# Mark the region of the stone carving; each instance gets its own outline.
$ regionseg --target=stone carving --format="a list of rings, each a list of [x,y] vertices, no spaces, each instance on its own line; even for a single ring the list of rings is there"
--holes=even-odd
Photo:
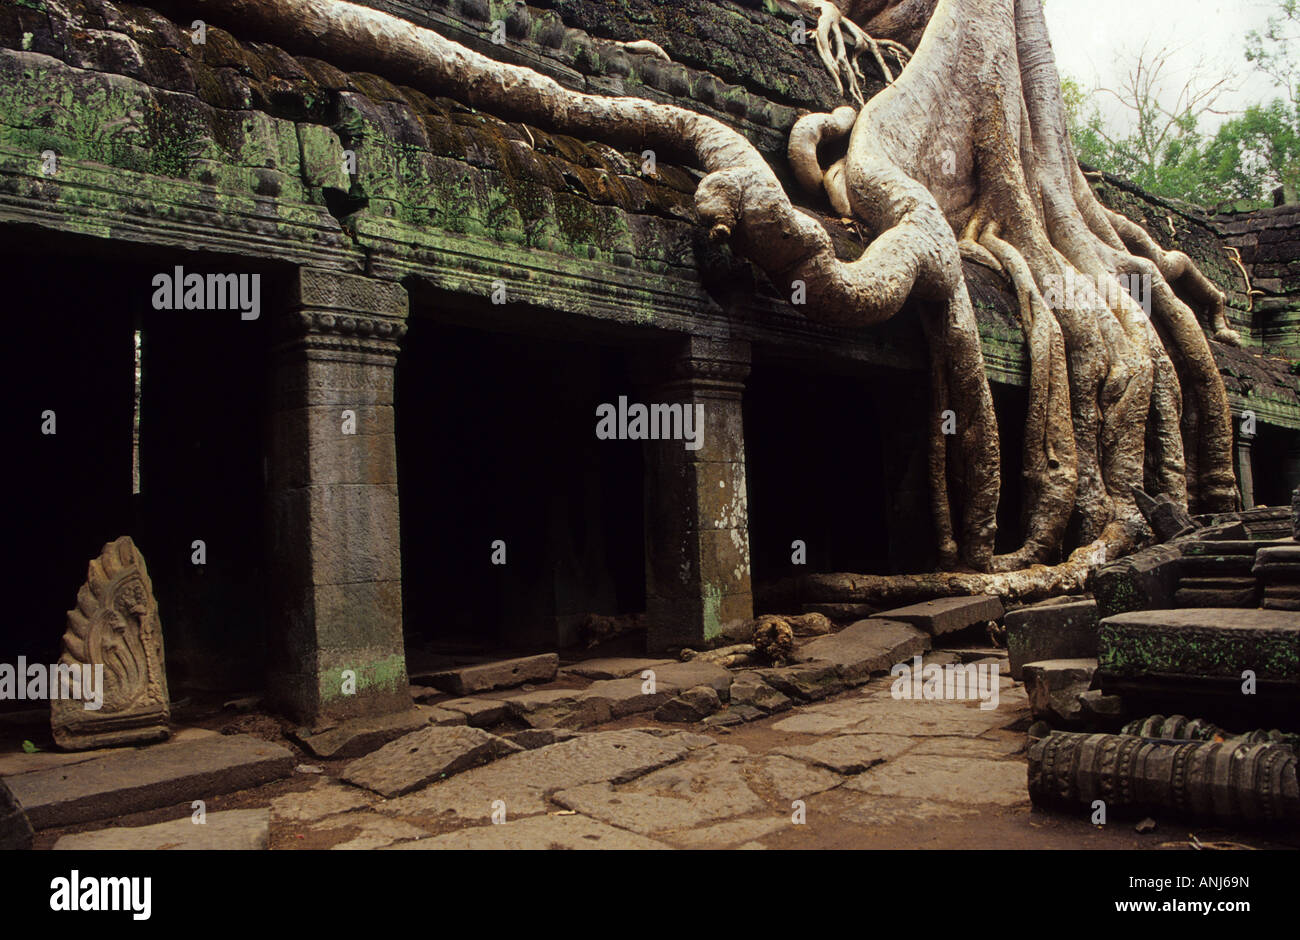
[[[144,561],[130,537],[124,536],[104,546],[100,555],[89,562],[87,578],[78,593],[76,608],[68,612],[60,664],[84,673],[83,666],[102,667],[102,702],[98,709],[89,709],[81,698],[56,697],[51,689],[51,717],[54,740],[62,748],[76,750],[160,740],[168,737],[169,699],[165,672],[162,636],[156,601]]]

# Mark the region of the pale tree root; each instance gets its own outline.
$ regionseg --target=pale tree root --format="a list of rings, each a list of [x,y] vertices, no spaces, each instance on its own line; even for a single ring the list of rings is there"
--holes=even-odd
[[[868,604],[886,609],[940,597],[984,595],[997,596],[1004,601],[1027,602],[1087,591],[1091,574],[1103,565],[1127,553],[1134,547],[1137,529],[1129,522],[1116,522],[1108,526],[1101,538],[1074,551],[1065,562],[1052,566],[1038,565],[1003,573],[964,573],[942,572],[930,574],[877,576],[840,573],[807,575],[803,580],[804,589],[820,603]]]

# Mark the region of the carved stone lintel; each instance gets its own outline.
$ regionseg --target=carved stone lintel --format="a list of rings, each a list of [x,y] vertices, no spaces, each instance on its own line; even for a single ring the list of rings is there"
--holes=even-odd
[[[64,749],[77,750],[145,742],[168,738],[169,702],[161,628],[156,601],[144,559],[128,535],[104,546],[101,554],[90,562],[86,581],[78,592],[76,608],[68,612],[59,666],[68,669],[72,691],[78,698],[63,697],[61,688],[50,688],[52,732],[56,743]],[[84,679],[102,671],[102,686],[96,678],[88,686]],[[102,696],[98,708],[88,708],[97,696]]]

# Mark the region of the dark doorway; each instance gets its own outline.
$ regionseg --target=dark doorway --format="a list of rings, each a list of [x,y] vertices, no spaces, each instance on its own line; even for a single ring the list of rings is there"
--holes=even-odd
[[[412,671],[418,671],[424,654],[541,651],[575,643],[588,614],[637,614],[645,609],[643,459],[640,442],[596,440],[596,407],[629,392],[627,354],[618,348],[511,335],[447,325],[413,315],[397,369],[396,414],[403,566],[403,616]],[[503,543],[505,564],[494,564],[500,557],[496,543]]]

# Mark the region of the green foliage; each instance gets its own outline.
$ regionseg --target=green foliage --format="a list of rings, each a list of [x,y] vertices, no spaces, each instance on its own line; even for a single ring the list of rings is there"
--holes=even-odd
[[[1061,81],[1069,130],[1080,161],[1126,178],[1154,194],[1195,204],[1212,210],[1251,209],[1272,204],[1273,191],[1282,186],[1292,201],[1300,190],[1300,0],[1277,0],[1277,11],[1265,31],[1248,34],[1246,59],[1273,79],[1286,96],[1248,107],[1245,112],[1223,123],[1212,136],[1198,129],[1198,118],[1211,108],[1205,101],[1179,96],[1179,109],[1169,113],[1160,105],[1161,91],[1154,79],[1163,63],[1162,53],[1139,63],[1132,74],[1146,76],[1114,94],[1134,116],[1132,131],[1122,136],[1107,125],[1095,100],[1101,90],[1089,90],[1068,76]]]

